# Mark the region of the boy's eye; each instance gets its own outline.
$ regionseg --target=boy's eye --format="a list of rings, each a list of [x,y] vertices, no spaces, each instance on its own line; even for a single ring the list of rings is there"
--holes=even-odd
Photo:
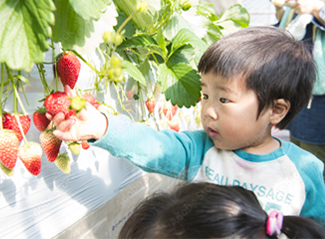
[[[227,103],[231,101],[225,98],[220,98],[220,102],[223,103]]]
[[[202,98],[206,100],[207,98],[208,100],[208,95],[206,94],[202,94]]]

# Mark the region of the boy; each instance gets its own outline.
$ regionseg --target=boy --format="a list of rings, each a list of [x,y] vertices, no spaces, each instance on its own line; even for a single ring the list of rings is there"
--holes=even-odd
[[[285,215],[300,215],[310,217],[325,226],[325,189],[322,174],[324,165],[316,157],[291,143],[272,137],[271,129],[274,124],[282,130],[304,105],[308,102],[315,77],[315,66],[311,55],[302,43],[294,40],[279,29],[268,27],[251,27],[240,31],[224,38],[212,45],[201,58],[198,69],[201,73],[203,98],[201,116],[204,130],[177,133],[171,130],[156,131],[140,123],[133,123],[125,116],[104,115],[88,105],[77,117],[64,120],[63,114],[59,113],[53,119],[57,129],[54,134],[61,139],[72,141],[90,139],[92,145],[106,149],[114,156],[126,158],[147,172],[154,172],[191,181],[203,181],[226,185],[239,185],[254,192],[265,211],[273,209],[281,210]],[[67,87],[66,92],[71,95],[71,90]]]

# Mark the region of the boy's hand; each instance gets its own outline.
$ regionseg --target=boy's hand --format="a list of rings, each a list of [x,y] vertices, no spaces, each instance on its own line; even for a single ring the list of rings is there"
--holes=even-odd
[[[65,141],[78,141],[85,140],[93,138],[95,139],[99,139],[105,134],[108,124],[106,117],[94,107],[90,103],[86,102],[86,109],[82,109],[79,114],[70,118],[66,119],[63,113],[58,113],[53,117],[49,114],[46,115],[48,119],[52,120],[57,129],[53,133],[55,136]],[[69,86],[65,86],[65,92],[68,96],[72,96],[76,95],[72,91]]]
[[[289,6],[293,9],[295,9],[295,13],[300,14],[313,14],[316,18],[318,15],[318,13],[323,6],[324,6],[324,2],[323,2],[320,0],[296,0],[296,2],[292,3],[292,1],[288,0],[286,0],[286,3],[289,3]]]

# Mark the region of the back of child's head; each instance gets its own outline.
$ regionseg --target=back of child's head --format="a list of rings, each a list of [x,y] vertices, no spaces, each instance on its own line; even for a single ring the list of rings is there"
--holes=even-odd
[[[287,100],[291,105],[290,109],[284,119],[276,125],[278,128],[283,129],[304,106],[308,103],[316,76],[316,70],[314,61],[310,52],[302,41],[297,41],[285,31],[272,27],[248,27],[223,38],[211,45],[203,55],[198,66],[198,70],[203,74],[211,73],[219,75],[228,80],[245,80],[247,89],[253,90],[257,95],[259,102],[259,108],[257,114],[257,119],[263,110],[272,105],[276,100],[281,98]]]
[[[185,183],[170,193],[163,192],[153,194],[140,203],[135,209],[133,213],[123,226],[119,235],[119,239],[126,238],[191,238],[245,238],[249,239],[260,238],[276,238],[276,234],[268,235],[266,227],[268,216],[266,212],[262,209],[254,193],[238,186],[223,186],[207,183]],[[300,217],[289,217],[285,216],[283,221],[282,232],[286,234],[289,238],[324,238],[321,227],[309,219]]]

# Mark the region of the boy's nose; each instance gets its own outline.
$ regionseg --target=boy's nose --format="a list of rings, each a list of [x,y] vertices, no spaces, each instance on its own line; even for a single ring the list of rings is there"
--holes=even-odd
[[[206,116],[214,120],[217,120],[218,116],[217,115],[216,109],[215,111],[214,107],[210,107],[212,106],[208,107],[205,113]]]

